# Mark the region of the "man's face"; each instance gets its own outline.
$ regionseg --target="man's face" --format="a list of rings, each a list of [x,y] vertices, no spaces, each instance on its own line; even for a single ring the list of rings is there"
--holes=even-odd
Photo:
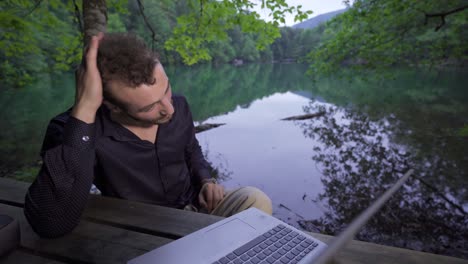
[[[121,112],[131,118],[145,125],[160,124],[168,122],[171,118],[174,112],[174,108],[172,104],[172,92],[168,77],[167,77],[161,64],[159,62],[154,69],[154,76],[156,80],[155,84],[149,85],[143,84],[135,88],[125,87],[121,82],[110,83],[109,86],[110,91],[115,100],[126,106],[125,109],[120,109]]]

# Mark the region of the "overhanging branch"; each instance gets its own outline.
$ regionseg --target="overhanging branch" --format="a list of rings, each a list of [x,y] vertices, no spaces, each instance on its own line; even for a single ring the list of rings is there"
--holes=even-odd
[[[78,6],[76,2],[76,0],[73,0],[74,8],[75,17],[78,25],[78,27],[81,33],[84,34],[83,24],[82,23],[81,18],[81,14]]]
[[[152,45],[153,52],[154,50],[155,42],[159,41],[156,38],[156,34],[154,30],[148,20],[144,13],[144,7],[142,3],[141,4],[141,0],[137,0],[138,5],[140,13],[144,20],[146,27],[151,31]]]
[[[25,17],[29,15],[35,11],[40,5],[42,1],[43,0],[39,0],[35,2],[35,6],[29,11],[28,12],[28,13],[23,16]]]
[[[440,17],[441,21],[437,26],[434,31],[438,31],[441,27],[445,25],[445,17],[452,14],[463,11],[464,10],[468,8],[468,5],[465,5],[452,10],[446,12],[434,13],[425,13],[425,21],[424,25],[427,25],[429,19],[432,18],[436,17]]]

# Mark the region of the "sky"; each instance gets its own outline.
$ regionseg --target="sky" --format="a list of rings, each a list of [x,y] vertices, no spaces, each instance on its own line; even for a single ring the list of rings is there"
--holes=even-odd
[[[346,7],[342,0],[286,0],[289,6],[293,6],[302,5],[302,11],[312,10],[313,14],[308,17],[311,18],[321,14],[337,10],[342,9]],[[272,18],[268,19],[269,10],[260,10],[260,5],[257,5],[257,8],[254,10],[261,15],[262,18],[268,21]],[[286,26],[291,26],[300,22],[294,22],[294,16],[289,14],[286,17]]]

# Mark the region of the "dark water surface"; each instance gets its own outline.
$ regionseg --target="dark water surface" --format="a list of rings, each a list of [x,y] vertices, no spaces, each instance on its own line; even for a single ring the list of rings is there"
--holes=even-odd
[[[166,68],[174,91],[185,95],[190,102],[196,123],[225,123],[225,125],[196,135],[208,159],[218,171],[226,188],[248,185],[255,186],[266,192],[273,200],[275,215],[288,223],[313,231],[334,234],[338,233],[360,212],[412,167],[416,173],[405,185],[364,228],[356,237],[361,240],[455,256],[468,259],[468,137],[459,135],[460,128],[468,124],[468,72],[425,72],[413,70],[394,70],[391,79],[375,80],[369,76],[340,73],[345,79],[319,79],[315,83],[305,76],[306,66],[289,64],[285,65],[248,65],[236,68],[231,66],[184,68]],[[37,172],[38,153],[48,120],[72,105],[74,89],[72,75],[57,78],[45,78],[36,84],[21,90],[2,89],[0,98],[1,118],[0,141],[1,175],[28,179]],[[281,121],[285,117],[325,111],[323,116],[303,121]]]

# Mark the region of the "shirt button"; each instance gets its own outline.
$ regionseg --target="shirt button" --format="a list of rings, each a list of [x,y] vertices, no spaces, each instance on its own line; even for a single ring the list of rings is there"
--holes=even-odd
[[[83,135],[82,140],[86,142],[89,141],[90,137],[89,139],[89,136],[84,136]]]

